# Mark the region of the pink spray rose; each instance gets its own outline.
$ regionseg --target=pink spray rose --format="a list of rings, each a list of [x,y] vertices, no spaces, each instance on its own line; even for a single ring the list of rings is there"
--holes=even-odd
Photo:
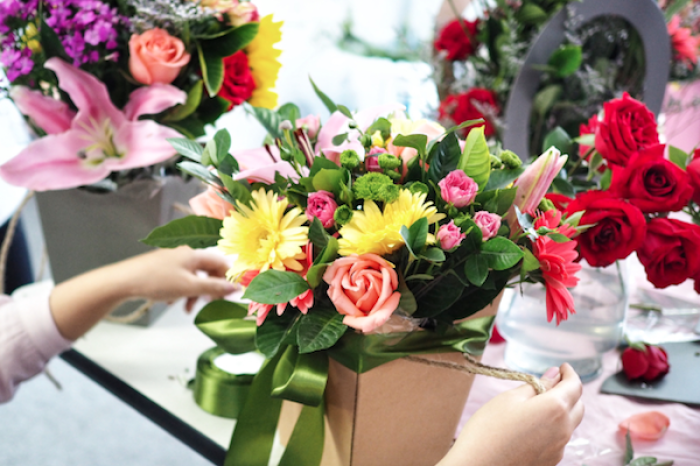
[[[436,236],[438,241],[440,242],[440,247],[444,250],[450,250],[459,245],[466,236],[466,234],[462,233],[459,227],[455,225],[452,219],[448,224],[442,225],[439,229]]]
[[[189,203],[195,215],[209,217],[223,220],[233,208],[231,204],[220,197],[215,189],[210,186],[206,191],[190,199]]]
[[[308,203],[306,213],[308,219],[311,223],[315,216],[321,222],[324,228],[328,228],[334,225],[334,214],[338,206],[334,199],[334,195],[329,192],[321,190],[313,193],[310,193],[308,197]]]
[[[132,34],[129,43],[129,70],[136,81],[148,85],[155,83],[169,84],[173,82],[183,67],[190,62],[190,54],[186,52],[183,42],[178,38],[171,36],[166,30],[155,28],[140,34]]]
[[[306,129],[307,133],[310,138],[314,138],[317,134],[319,130],[320,126],[320,120],[319,116],[315,115],[308,115],[307,117],[296,119],[296,127]]]
[[[438,184],[441,190],[441,195],[444,200],[458,208],[466,207],[474,201],[478,190],[478,184],[461,170],[458,169],[451,172],[442,180]]]
[[[474,217],[474,221],[481,231],[483,240],[484,242],[496,236],[501,224],[501,218],[499,215],[485,211],[478,211]]]
[[[398,276],[392,265],[381,257],[375,254],[368,254],[358,255],[354,254],[350,256],[339,258],[331,264],[323,275],[323,279],[329,286],[328,295],[340,314],[345,315],[342,323],[365,333],[369,333],[384,324],[391,316],[398,306],[401,294],[397,291],[398,285]]]

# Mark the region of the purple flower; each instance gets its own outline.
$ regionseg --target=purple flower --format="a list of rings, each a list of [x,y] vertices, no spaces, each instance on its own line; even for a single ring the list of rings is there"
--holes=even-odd
[[[28,74],[32,71],[34,63],[31,57],[32,53],[30,49],[26,48],[20,51],[10,48],[6,48],[0,56],[0,62],[7,68],[6,73],[7,79],[11,82],[24,75]]]

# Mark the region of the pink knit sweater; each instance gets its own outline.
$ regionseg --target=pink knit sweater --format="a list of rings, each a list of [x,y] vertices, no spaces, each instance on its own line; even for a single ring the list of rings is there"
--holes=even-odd
[[[4,295],[0,295],[0,404],[10,400],[19,384],[41,372],[47,363],[52,357],[69,348],[72,342],[62,337],[57,328],[49,307],[48,291],[30,298],[14,299]]]

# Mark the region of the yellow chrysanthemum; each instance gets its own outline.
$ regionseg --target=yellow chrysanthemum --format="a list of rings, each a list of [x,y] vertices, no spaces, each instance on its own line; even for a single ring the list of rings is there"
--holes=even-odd
[[[423,217],[428,218],[428,223],[433,224],[446,216],[437,212],[436,208],[430,201],[426,202],[426,194],[417,193],[413,194],[406,190],[401,190],[399,198],[395,201],[386,205],[383,214],[372,200],[365,201],[362,211],[356,211],[350,222],[339,231],[341,237],[339,241],[339,254],[343,255],[373,253],[383,255],[396,251],[404,245],[404,241],[400,234],[401,225],[410,227],[414,222]],[[428,234],[428,243],[434,243],[435,239],[433,235]]]
[[[227,278],[234,280],[247,270],[258,270],[262,272],[271,268],[279,270],[303,270],[302,266],[298,261],[307,258],[301,248],[308,243],[308,227],[302,226],[307,218],[297,206],[285,213],[288,203],[286,199],[278,200],[275,193],[262,189],[252,192],[253,201],[251,208],[241,205],[238,212],[232,211],[230,216],[223,219],[223,227],[220,232],[221,238],[218,242],[218,247],[227,255],[238,255],[236,262],[227,273]]]
[[[277,94],[271,90],[275,87],[281,64],[278,59],[281,54],[280,50],[274,48],[274,45],[281,41],[281,29],[283,22],[273,22],[271,14],[260,19],[259,30],[256,36],[246,49],[249,65],[256,87],[248,101],[252,106],[269,108],[271,109],[277,106]]]

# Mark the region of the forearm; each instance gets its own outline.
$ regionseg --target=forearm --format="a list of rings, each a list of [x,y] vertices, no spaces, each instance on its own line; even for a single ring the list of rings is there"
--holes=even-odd
[[[51,295],[49,300],[51,311],[58,329],[63,337],[70,340],[74,340],[81,336],[91,328],[118,305],[134,295],[135,291],[125,267],[120,263],[111,265],[91,271],[73,278],[56,286]]]

